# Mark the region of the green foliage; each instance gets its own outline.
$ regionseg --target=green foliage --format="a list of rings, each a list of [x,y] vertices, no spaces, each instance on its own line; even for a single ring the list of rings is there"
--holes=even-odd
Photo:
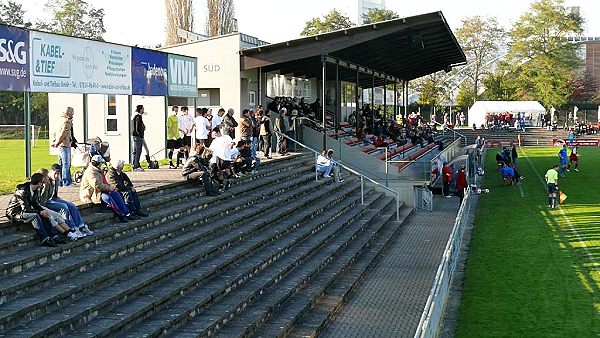
[[[596,261],[600,260],[600,234],[597,211],[600,206],[597,197],[596,169],[600,164],[600,151],[593,147],[580,147],[581,172],[567,172],[566,178],[559,178],[559,188],[568,195],[567,203],[555,210],[548,210],[543,177],[547,169],[557,162],[558,147],[544,148],[521,148],[518,161],[519,172],[526,177],[521,186],[502,186],[500,174],[496,170],[495,149],[488,150],[483,187],[490,189],[490,194],[480,195],[465,273],[458,328],[456,337],[591,337],[600,331],[600,299],[598,295],[600,275],[590,257]],[[587,248],[576,237],[577,232]]]
[[[419,93],[418,105],[430,106],[432,108],[440,103],[445,94],[444,81],[447,75],[443,72],[438,72],[420,78],[413,81],[415,88]]]
[[[307,21],[303,30],[300,34],[303,36],[309,36],[333,31],[352,27],[354,25],[349,18],[336,9],[332,9],[327,15],[325,15],[322,19],[317,17]]]
[[[391,10],[385,9],[380,9],[374,8],[361,15],[364,24],[370,24],[383,21],[391,20],[399,18],[399,15],[395,12]]]
[[[473,82],[471,79],[466,79],[461,83],[456,99],[456,104],[459,106],[466,106],[471,107],[476,100],[474,91]]]
[[[48,21],[40,21],[36,23],[38,29],[55,33],[65,34],[66,35],[103,41],[102,37],[105,32],[103,20],[104,16],[104,8],[97,9],[82,0],[58,0],[56,1],[49,1],[46,5],[47,10],[52,12],[52,18]]]
[[[475,98],[470,104],[479,99],[479,95],[482,85],[482,78],[488,73],[491,68],[490,62],[497,56],[499,51],[504,45],[505,35],[505,31],[497,22],[496,17],[484,18],[480,16],[474,16],[463,20],[462,25],[456,32],[456,36],[467,58],[468,75],[472,89],[465,88],[464,95]]]
[[[531,5],[530,11],[523,14],[513,27],[509,34],[513,41],[509,49],[507,59],[515,76],[515,91],[518,98],[523,99],[541,100],[548,107],[552,106],[559,107],[567,103],[572,91],[569,85],[574,76],[579,62],[576,53],[577,45],[566,42],[566,37],[582,33],[583,20],[578,14],[569,12],[563,5],[563,0],[539,0]]]
[[[493,73],[489,74],[483,79],[483,83],[485,90],[480,99],[493,101],[500,100],[507,101],[516,99],[514,80],[514,75],[505,70],[506,66],[501,63],[498,69]]]
[[[8,0],[5,4],[4,0],[0,2],[0,23],[8,25],[23,27],[30,27],[32,23],[24,21],[25,12],[22,7],[22,4],[16,2],[11,0]]]

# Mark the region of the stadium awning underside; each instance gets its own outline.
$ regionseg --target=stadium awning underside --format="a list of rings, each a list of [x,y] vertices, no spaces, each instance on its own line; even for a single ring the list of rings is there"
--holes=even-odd
[[[334,59],[351,66],[340,72],[341,80],[356,82],[356,66],[360,66],[362,74],[375,74],[379,86],[385,77],[388,81],[410,80],[442,70],[450,70],[452,66],[465,63],[466,57],[441,12],[435,12],[426,14],[371,24],[248,49],[240,50],[242,70],[247,70],[261,67],[263,72],[278,71],[282,74],[291,74],[296,77],[321,77],[322,55],[327,56],[329,64]],[[369,84],[371,80],[368,75],[361,83]]]

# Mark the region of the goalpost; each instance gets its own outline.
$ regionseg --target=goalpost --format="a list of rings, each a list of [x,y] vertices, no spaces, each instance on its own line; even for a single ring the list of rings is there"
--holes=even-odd
[[[0,125],[0,139],[25,139],[25,125]],[[35,142],[38,137],[35,132],[36,130],[36,125],[30,125],[31,144],[34,148],[36,144]],[[37,129],[39,133],[39,128],[37,128]]]

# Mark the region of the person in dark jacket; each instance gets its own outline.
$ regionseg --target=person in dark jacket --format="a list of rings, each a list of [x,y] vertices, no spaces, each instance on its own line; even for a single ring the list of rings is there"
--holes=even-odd
[[[201,181],[204,187],[207,196],[216,196],[220,194],[213,187],[209,173],[208,164],[208,158],[202,157],[211,151],[201,143],[197,143],[194,148],[195,154],[189,157],[184,164],[182,171],[182,175],[188,180]]]
[[[142,149],[145,142],[144,140],[145,126],[142,117],[144,113],[144,109],[143,105],[137,105],[136,109],[136,113],[133,119],[133,125],[132,134],[134,146],[133,157],[134,157],[133,164],[133,171],[143,171],[140,164],[140,160]]]
[[[115,165],[108,170],[107,177],[108,182],[122,195],[124,200],[130,211],[136,215],[143,217],[147,217],[149,215],[143,211],[138,194],[128,176],[123,171],[123,169],[125,162],[121,160],[118,160]]]
[[[42,174],[36,173],[31,176],[31,180],[22,184],[17,185],[16,190],[10,200],[6,212],[6,217],[15,223],[30,223],[34,228],[40,237],[42,246],[55,247],[59,244],[67,243],[56,234],[49,219],[49,213],[39,203],[39,189],[42,187],[44,178]]]

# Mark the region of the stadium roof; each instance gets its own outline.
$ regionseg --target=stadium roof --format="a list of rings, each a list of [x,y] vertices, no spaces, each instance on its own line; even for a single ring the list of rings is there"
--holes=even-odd
[[[242,69],[247,70],[262,67],[263,72],[278,70],[283,74],[295,74],[293,76],[320,77],[321,67],[321,56],[325,55],[367,68],[377,72],[384,73],[399,80],[410,80],[442,70],[450,70],[452,66],[465,63],[466,57],[441,12],[434,12],[426,14],[365,25],[263,46],[240,50]],[[340,75],[349,79],[356,78],[354,71]]]

